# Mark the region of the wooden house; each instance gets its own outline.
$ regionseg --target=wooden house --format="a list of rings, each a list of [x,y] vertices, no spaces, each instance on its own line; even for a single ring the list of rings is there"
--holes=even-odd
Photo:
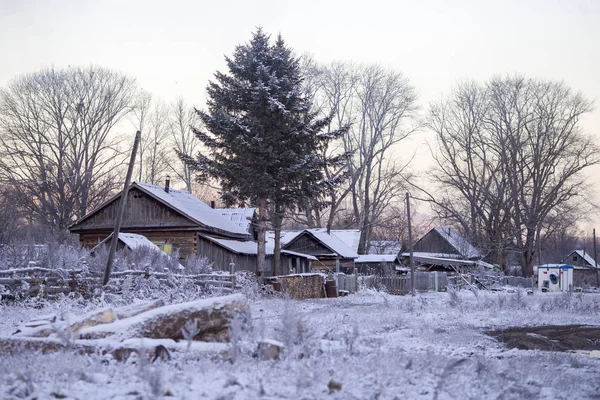
[[[592,255],[583,250],[574,250],[560,262],[566,264],[573,266],[573,284],[580,287],[589,286],[600,287],[600,264],[596,263]]]
[[[354,247],[358,247],[359,230],[332,230],[329,234],[324,227],[297,231],[282,231],[281,238],[281,249],[314,256],[319,262],[313,262],[313,269],[317,269],[349,273],[353,273],[354,267],[354,260],[359,257]],[[268,243],[273,243],[274,239],[274,232],[268,232]]]
[[[169,254],[177,250],[181,260],[190,255],[198,255],[198,235],[209,234],[215,237],[246,240],[250,237],[246,228],[232,222],[188,192],[170,189],[168,182],[164,187],[135,182],[130,187],[121,227],[121,231],[143,235],[151,242]],[[81,245],[92,248],[105,239],[112,233],[121,197],[119,193],[78,220],[69,228],[72,233],[78,234]]]

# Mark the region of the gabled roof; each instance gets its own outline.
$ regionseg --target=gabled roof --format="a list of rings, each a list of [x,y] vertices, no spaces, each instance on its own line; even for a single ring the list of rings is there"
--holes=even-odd
[[[246,230],[246,232],[250,232],[251,230],[252,219],[255,213],[256,209],[254,208],[224,208],[215,210],[222,215],[224,218]]]
[[[186,191],[171,189],[167,192],[161,187],[144,183],[133,182],[129,189],[136,188],[185,217],[199,225],[208,227],[218,231],[244,237],[248,237],[248,232],[242,227],[232,222],[190,193]],[[71,226],[72,227],[80,224],[91,216],[110,203],[120,198],[121,193],[119,193],[107,201],[87,214]]]
[[[137,185],[141,189],[187,217],[200,224],[215,228],[228,232],[238,234],[247,234],[246,230],[238,225],[233,223],[220,215],[217,211],[209,206],[187,191],[170,189],[168,193],[161,187],[144,183],[134,182],[133,186]]]
[[[205,235],[200,235],[204,238],[217,244],[237,254],[257,255],[257,242],[249,240],[234,240],[217,238]],[[314,256],[281,249],[281,253],[284,254],[293,255],[311,260],[318,260]],[[266,244],[266,255],[274,255],[274,249],[272,245]]]
[[[348,229],[346,230],[331,230],[330,235],[344,244],[355,252],[357,252],[360,238],[361,231],[357,229]],[[306,231],[314,233],[327,233],[327,228],[309,228],[311,229],[293,230],[281,230],[281,245],[284,246],[292,241],[301,234]],[[267,231],[266,235],[267,237],[267,242],[273,244],[274,242],[274,231]]]
[[[468,241],[459,233],[455,229],[448,227],[437,227],[433,229],[446,241],[461,255],[466,258],[473,258],[480,257],[481,253]]]
[[[574,250],[562,260],[563,264],[565,262],[572,262],[572,261],[568,259],[575,253],[580,257],[584,259],[589,266],[596,268],[600,268],[600,262],[597,266],[593,257],[587,252],[583,250]]]
[[[281,240],[282,248],[289,245],[303,235],[309,235],[311,236],[332,252],[331,255],[339,255],[345,258],[357,258],[358,256],[357,252],[350,246],[354,246],[353,242],[349,245],[343,242],[338,236],[339,233],[342,238],[348,240],[355,237],[356,233],[349,233],[345,234],[344,231],[337,231],[335,235],[333,230],[329,235],[325,228],[314,228],[297,231],[282,231],[282,236]],[[268,243],[273,245],[274,241],[274,232],[271,230],[268,234]]]

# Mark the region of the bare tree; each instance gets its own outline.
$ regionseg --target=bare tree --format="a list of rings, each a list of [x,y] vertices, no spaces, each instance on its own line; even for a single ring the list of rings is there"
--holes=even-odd
[[[498,262],[510,250],[517,252],[525,276],[532,275],[539,237],[545,232],[551,232],[555,217],[560,210],[579,210],[574,215],[580,214],[585,183],[581,171],[599,162],[598,149],[589,135],[583,133],[579,126],[579,118],[591,110],[591,104],[579,94],[574,93],[563,83],[559,83],[514,77],[510,78],[495,78],[483,86],[474,83],[459,85],[450,99],[433,106],[431,113],[431,127],[436,132],[439,145],[436,156],[437,168],[434,174],[438,189],[436,195],[429,196],[440,212],[440,216],[449,218],[475,237],[480,237],[480,243],[486,243],[497,255]]]
[[[164,104],[156,102],[151,112],[148,131],[142,141],[141,145],[145,147],[144,154],[144,174],[145,182],[152,184],[157,184],[168,171],[172,159],[176,156],[172,153],[170,139],[168,134],[169,130],[168,111]]]
[[[350,127],[340,144],[325,150],[324,157],[330,154],[346,154],[348,162],[342,167],[328,172],[330,178],[347,178],[346,185],[331,187],[326,227],[331,228],[337,214],[349,214],[343,207],[347,205],[352,209],[351,219],[345,218],[337,224],[358,227],[362,230],[358,253],[367,253],[370,238],[373,227],[382,221],[386,208],[398,201],[406,174],[407,161],[402,162],[394,151],[399,143],[416,130],[416,94],[414,89],[403,75],[376,65],[365,66],[347,62],[335,62],[327,66],[316,67],[313,62],[307,61],[305,67],[309,90],[314,96],[317,107],[324,114],[334,113],[330,129],[338,129],[345,126]],[[324,215],[308,201],[304,208],[307,225],[322,224]],[[351,201],[347,202],[348,194]]]
[[[360,255],[367,252],[372,229],[382,215],[385,208],[397,199],[402,190],[402,176],[409,162],[400,161],[397,153],[393,154],[397,145],[417,129],[416,120],[417,98],[415,89],[403,74],[375,65],[361,68],[356,91],[357,104],[356,118],[349,135],[346,139],[346,148],[356,151],[351,170],[354,177],[352,191],[354,215],[359,224],[361,231],[358,251]]]
[[[182,161],[182,157],[193,157],[198,151],[200,147],[200,142],[192,130],[190,126],[197,126],[199,122],[192,107],[188,106],[184,100],[180,98],[171,106],[170,111],[169,131],[171,135],[172,145],[175,151],[179,157],[170,161],[170,169],[185,183],[187,191],[192,192],[194,181],[193,170],[190,165]]]
[[[129,118],[133,125],[136,131],[140,131],[142,134],[141,144],[138,148],[138,158],[137,156],[138,170],[137,177],[140,182],[144,182],[144,164],[147,139],[149,135],[147,131],[151,117],[153,101],[152,94],[142,90],[136,95],[134,106],[131,114]]]
[[[25,211],[35,218],[62,233],[73,220],[83,215],[93,206],[106,199],[115,187],[116,167],[119,163],[117,138],[112,134],[114,126],[130,111],[135,87],[134,81],[128,77],[100,67],[87,68],[48,69],[15,79],[0,91],[0,181],[14,188],[14,194]]]

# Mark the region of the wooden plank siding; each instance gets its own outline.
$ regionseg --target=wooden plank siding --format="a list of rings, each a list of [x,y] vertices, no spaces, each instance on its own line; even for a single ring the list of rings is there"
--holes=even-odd
[[[334,252],[323,245],[313,237],[309,235],[303,235],[284,246],[286,250],[312,255],[318,257],[316,256],[330,255],[334,253]]]
[[[197,234],[197,257],[207,257],[213,264],[213,269],[228,271],[230,262],[235,262],[235,271],[244,271],[242,270],[256,272],[257,266],[257,260],[256,255],[237,254]],[[271,262],[271,260],[267,260],[267,264]]]
[[[198,234],[197,239],[197,257],[207,257],[213,263],[213,268],[217,270],[229,271],[232,261],[235,265],[235,271],[250,271],[255,273],[257,270],[257,258],[256,254],[243,254],[234,252]],[[282,274],[295,273],[304,273],[311,272],[312,266],[310,261],[305,258],[299,256],[281,253],[281,257]],[[272,276],[273,255],[267,255],[265,262],[265,276]]]
[[[431,230],[414,244],[413,249],[414,252],[436,253],[449,254],[454,254],[459,255],[456,249],[452,246],[435,230]]]
[[[147,195],[136,188],[132,188],[129,192],[127,199],[127,204],[123,218],[121,231],[128,232],[134,232],[133,229],[152,227],[153,229],[162,228],[179,228],[186,227],[200,229],[197,224]],[[120,196],[103,207],[72,229],[76,233],[83,233],[91,231],[103,230],[107,229],[112,231],[120,203]]]

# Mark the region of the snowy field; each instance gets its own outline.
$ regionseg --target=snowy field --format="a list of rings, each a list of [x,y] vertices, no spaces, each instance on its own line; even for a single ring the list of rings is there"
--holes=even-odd
[[[0,398],[56,399],[141,399],[164,398],[191,399],[541,399],[600,399],[600,359],[581,354],[509,349],[483,332],[488,329],[522,326],[579,324],[600,325],[600,295],[559,293],[527,295],[523,292],[469,292],[430,293],[403,297],[370,291],[342,298],[298,301],[251,296],[252,330],[234,332],[233,359],[224,360],[214,356],[191,356],[187,354],[174,354],[171,361],[152,363],[133,357],[126,362],[118,362],[98,356],[79,356],[64,352],[44,355],[36,354],[0,355]],[[5,306],[1,309],[0,334],[8,337],[22,322],[66,307],[73,315],[87,310],[75,305],[55,304],[42,310],[21,306]],[[259,338],[276,339],[286,345],[281,361],[261,361],[252,356]]]

